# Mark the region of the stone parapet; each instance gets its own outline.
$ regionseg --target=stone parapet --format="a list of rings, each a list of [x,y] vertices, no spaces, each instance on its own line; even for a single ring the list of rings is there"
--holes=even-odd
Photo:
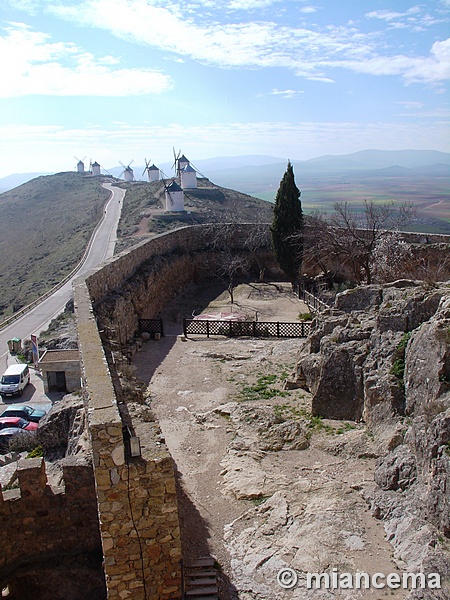
[[[96,508],[94,484],[92,466],[80,459],[73,458],[65,461],[63,471],[63,479],[57,487],[51,485],[47,478],[45,463],[42,458],[22,459],[17,464],[17,487],[2,491],[0,495],[0,517],[2,525],[0,560],[0,585],[4,588],[7,584],[12,593],[15,589],[17,581],[27,576],[27,571],[39,564],[51,564],[55,557],[61,558],[70,556],[73,564],[88,554],[99,554],[101,548],[99,526]],[[35,598],[41,597],[36,593]]]
[[[181,597],[181,547],[174,470],[171,457],[164,447],[148,451],[140,457],[133,458],[126,456],[123,432],[123,425],[110,373],[90,301],[88,288],[84,282],[78,282],[75,288],[75,302],[78,324],[79,345],[82,359],[83,389],[88,409],[90,434],[93,452],[98,514],[100,525],[108,599],[121,600],[128,598],[135,600],[169,600]]]

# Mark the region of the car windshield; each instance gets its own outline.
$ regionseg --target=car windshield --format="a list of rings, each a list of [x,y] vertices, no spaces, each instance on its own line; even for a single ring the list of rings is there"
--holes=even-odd
[[[19,383],[20,379],[20,376],[18,375],[8,375],[6,376],[2,376],[1,383],[4,384],[14,384]]]
[[[23,429],[24,428],[30,423],[26,420],[22,418],[20,418],[17,423],[18,426]]]

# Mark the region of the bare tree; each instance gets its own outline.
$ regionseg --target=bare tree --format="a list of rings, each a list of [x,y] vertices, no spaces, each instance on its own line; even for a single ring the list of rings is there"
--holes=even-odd
[[[363,211],[359,212],[346,203],[335,203],[333,212],[330,216],[318,212],[308,217],[307,237],[305,258],[316,263],[323,271],[332,270],[336,271],[345,267],[350,271],[352,279],[358,283],[372,283],[374,274],[376,270],[376,249],[380,247],[381,241],[389,236],[400,227],[410,222],[415,213],[414,207],[408,203],[397,205],[393,202],[378,204],[372,201],[364,201]]]
[[[257,223],[249,228],[248,236],[245,241],[245,246],[249,251],[252,257],[255,261],[258,267],[259,273],[259,280],[261,283],[264,279],[265,271],[265,266],[261,256],[261,250],[265,248],[270,248],[271,241],[270,234],[269,224],[265,223]]]
[[[405,276],[413,260],[413,256],[410,245],[403,240],[398,232],[389,232],[388,234],[378,239],[375,243],[371,258],[372,277],[374,281],[382,282],[393,281]]]
[[[245,250],[237,250],[235,242],[235,224],[225,223],[211,225],[205,229],[205,234],[209,247],[215,251],[215,268],[217,276],[223,280],[227,285],[227,289],[230,296],[230,300],[233,305],[234,302],[234,290],[237,284],[238,277],[248,273],[250,266],[249,252]]]

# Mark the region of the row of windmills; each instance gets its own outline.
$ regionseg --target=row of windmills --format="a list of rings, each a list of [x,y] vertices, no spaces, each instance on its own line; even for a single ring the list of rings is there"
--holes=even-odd
[[[94,176],[100,176],[101,174],[101,165],[95,161],[94,160],[93,164],[91,160],[89,167],[89,172]],[[76,166],[77,170],[77,172],[82,174],[86,173],[84,161],[86,157],[85,157],[81,160],[76,157],[74,158],[78,161]]]
[[[197,172],[200,176],[204,177],[200,172],[193,167],[188,159],[183,155],[180,156],[181,151],[176,155],[174,150],[174,162],[172,166],[176,173],[176,177],[179,178],[181,189],[197,189]],[[148,182],[153,182],[169,178],[156,166],[145,158],[145,167],[142,176],[147,173]],[[126,167],[121,161],[119,161],[123,169],[119,177],[124,179],[127,182],[135,182],[134,172],[130,165],[135,161],[131,160]],[[100,176],[102,167],[98,162],[90,162],[89,172],[94,176]],[[76,166],[78,173],[85,174],[85,165],[84,163],[85,157],[81,160],[75,157],[78,162]]]
[[[197,172],[202,178],[206,177],[192,165],[185,155],[181,155],[181,150],[176,154],[173,148],[174,158],[174,162],[172,168],[175,172],[175,178],[171,178],[166,176],[163,171],[156,166],[149,160],[145,159],[145,167],[142,173],[142,177],[146,174],[150,183],[162,180],[165,192],[165,212],[182,212],[185,210],[184,205],[184,190],[197,189]],[[121,161],[119,161],[124,170],[120,174],[119,178],[123,178],[125,182],[136,182],[131,164],[135,161],[131,160],[126,167]],[[91,161],[89,171],[94,176],[100,176],[102,168],[99,163]],[[77,161],[77,173],[85,173],[84,157],[81,161],[75,157]],[[103,171],[109,174],[107,170],[103,168]]]

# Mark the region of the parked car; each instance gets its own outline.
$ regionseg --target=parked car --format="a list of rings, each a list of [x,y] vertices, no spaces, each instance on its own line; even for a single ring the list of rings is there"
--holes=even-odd
[[[16,427],[8,427],[0,430],[0,454],[6,454],[9,450],[9,443],[12,438],[18,435],[26,433],[27,430]]]
[[[18,428],[23,429],[27,431],[34,431],[38,428],[38,424],[19,417],[0,417],[0,430],[7,428]]]
[[[1,396],[12,396],[17,395],[21,396],[25,388],[30,382],[30,372],[27,364],[18,363],[9,366],[0,378],[0,392]]]
[[[20,417],[29,421],[38,423],[43,416],[45,416],[46,412],[45,410],[40,409],[27,405],[13,405],[6,406],[6,408],[1,415],[1,417]]]

